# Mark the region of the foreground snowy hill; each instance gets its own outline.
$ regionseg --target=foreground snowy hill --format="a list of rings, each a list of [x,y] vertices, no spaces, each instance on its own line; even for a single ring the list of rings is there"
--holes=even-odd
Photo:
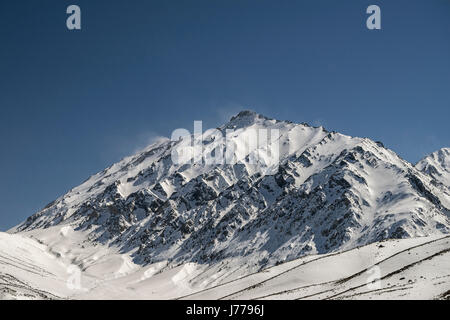
[[[67,267],[79,268],[85,275],[95,269],[85,288],[99,288],[97,273],[111,273],[111,277],[129,274],[137,274],[150,265],[152,271],[133,279],[138,283],[141,278],[154,278],[181,268],[189,284],[178,290],[187,293],[192,290],[190,276],[201,270],[196,282],[199,289],[223,283],[302,257],[335,253],[384,240],[433,236],[441,237],[450,233],[449,151],[443,149],[427,157],[414,166],[378,142],[365,138],[352,137],[318,127],[272,119],[244,110],[218,129],[206,131],[201,138],[200,154],[192,144],[199,136],[186,135],[174,140],[162,139],[144,150],[115,164],[90,178],[9,232],[26,237],[32,237],[52,252],[57,252],[57,258]],[[161,282],[156,285],[158,297],[173,297],[173,282]],[[256,135],[267,142],[264,148],[252,148],[252,137],[261,132],[266,136]],[[233,163],[220,164],[208,161],[223,152]],[[276,148],[277,162],[271,156]]]
[[[441,238],[417,238],[398,241],[392,240],[346,251],[341,253],[315,256],[300,259],[250,275],[234,281],[183,297],[185,299],[450,299],[450,236]]]
[[[63,244],[53,244],[46,247],[31,239],[19,236],[0,233],[0,299],[450,299],[450,237],[431,237],[384,241],[338,253],[308,256],[291,261],[248,275],[236,274],[227,280],[216,276],[221,266],[189,263],[161,272],[159,265],[138,266],[129,261],[126,255],[118,255],[104,249],[86,248],[86,253],[72,252]],[[79,255],[84,267],[79,279],[79,287],[74,286],[78,280],[73,281],[72,254]]]
[[[66,268],[58,262],[54,255],[47,251],[47,247],[30,238],[17,235],[12,235],[4,233],[0,233],[0,299],[55,299],[59,297],[53,292],[58,292],[58,288],[65,288]],[[68,293],[67,289],[60,293]]]

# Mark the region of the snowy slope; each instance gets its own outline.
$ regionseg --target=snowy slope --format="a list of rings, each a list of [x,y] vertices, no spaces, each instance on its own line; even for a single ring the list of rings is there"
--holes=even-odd
[[[450,233],[450,193],[448,175],[448,149],[443,149],[424,159],[415,166],[400,158],[396,153],[369,139],[348,136],[319,127],[272,119],[244,110],[218,129],[205,131],[201,141],[204,159],[210,158],[212,153],[233,146],[229,155],[233,164],[195,163],[186,161],[198,157],[190,142],[196,136],[185,136],[175,141],[164,139],[94,175],[9,232],[26,237],[32,237],[58,256],[66,268],[79,267],[86,274],[83,289],[101,288],[100,283],[109,286],[111,281],[119,282],[132,274],[140,287],[140,278],[161,280],[156,285],[158,297],[172,297],[173,285],[184,293],[202,288],[219,284],[303,257],[334,253],[384,240],[446,235]],[[261,129],[278,134],[265,149],[252,149],[249,137]],[[162,275],[178,268],[185,279],[196,273],[197,279],[186,288],[183,281],[165,282]],[[273,147],[279,151],[279,163],[273,163],[268,155]],[[185,159],[184,163],[174,163],[174,159]],[[258,159],[257,163],[251,163],[248,159]],[[133,287],[133,292],[142,292]]]
[[[39,243],[35,240],[19,235],[11,235],[4,233],[0,233],[0,300],[5,299],[58,299],[63,295],[67,294],[68,290],[64,290],[66,269],[62,266],[57,257],[47,250],[46,246]],[[57,289],[62,287],[63,291]]]
[[[219,279],[220,267],[216,265],[206,266],[194,263],[189,263],[162,271],[161,265],[136,266],[124,256],[88,247],[86,252],[68,252],[64,244],[56,244],[46,247],[31,239],[16,235],[0,234],[0,299],[449,299],[450,287],[450,237],[431,237],[384,241],[338,253],[306,256],[248,275],[236,274],[229,279]],[[80,287],[73,287],[71,264],[67,258],[72,254],[77,254],[83,261],[83,268],[80,274]]]
[[[259,273],[255,274],[183,297],[183,299],[434,299],[449,298],[450,284],[450,236],[439,238],[420,238],[400,240],[393,240],[377,243],[336,254],[323,255],[297,260],[265,270]]]

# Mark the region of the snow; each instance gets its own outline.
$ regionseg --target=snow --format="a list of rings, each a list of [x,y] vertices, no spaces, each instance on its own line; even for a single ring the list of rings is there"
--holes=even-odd
[[[103,248],[99,253],[97,248],[87,248],[88,254],[78,260],[82,288],[74,288],[69,285],[71,260],[67,257],[59,257],[58,250],[66,251],[62,245],[56,250],[54,245],[46,246],[27,236],[0,233],[0,294],[2,299],[162,299],[428,299],[438,298],[450,289],[450,269],[444,266],[450,266],[450,236],[440,237],[428,237],[383,241],[337,253],[307,256],[247,275],[236,274],[231,278],[218,279],[218,267],[188,263],[164,271],[164,262],[144,267],[135,265],[123,255],[118,255]],[[212,268],[215,272],[206,272]],[[238,259],[232,263],[238,264]],[[56,233],[56,229],[49,232]]]

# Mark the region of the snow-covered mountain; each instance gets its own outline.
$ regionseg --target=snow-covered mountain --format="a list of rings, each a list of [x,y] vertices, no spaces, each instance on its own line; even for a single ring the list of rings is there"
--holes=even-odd
[[[172,269],[193,264],[202,270],[202,288],[215,285],[305,256],[338,252],[389,239],[443,236],[450,233],[450,149],[443,149],[427,157],[414,166],[378,142],[365,138],[352,137],[318,127],[271,119],[249,111],[243,111],[219,128],[206,131],[201,138],[200,156],[190,143],[198,136],[184,136],[174,140],[162,139],[144,150],[115,164],[90,178],[9,232],[37,239],[51,251],[86,270],[97,268],[100,257],[123,256],[127,266],[152,266],[154,272],[166,272]],[[266,150],[252,148],[249,142],[253,134],[262,130],[269,135],[276,131],[276,139],[269,138]],[[209,159],[225,149],[233,163],[223,164],[186,161],[200,158]],[[276,147],[279,161],[274,163],[268,155]],[[103,255],[95,254],[94,250],[108,252]],[[173,158],[185,160],[177,163]]]
[[[444,148],[435,152],[421,160],[416,166],[416,168],[429,175],[435,180],[434,182],[440,184],[448,189],[450,185],[450,148]]]

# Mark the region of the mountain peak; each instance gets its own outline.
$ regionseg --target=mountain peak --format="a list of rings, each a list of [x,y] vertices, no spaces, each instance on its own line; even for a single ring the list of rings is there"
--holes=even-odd
[[[450,148],[442,148],[425,157],[416,164],[417,169],[430,175],[435,179],[445,185],[450,186]]]
[[[437,151],[438,154],[441,154],[447,156],[445,157],[450,157],[450,148],[444,147],[446,148],[443,148]]]
[[[419,161],[418,165],[421,163],[433,161],[440,163],[442,165],[449,164],[450,162],[450,148],[444,147],[426,156],[421,160]]]
[[[439,150],[433,155],[435,156],[437,161],[441,164],[444,169],[446,169],[450,170],[450,148],[443,148]]]
[[[271,119],[256,112],[252,110],[245,110],[241,111],[236,115],[231,118],[229,122],[226,126],[228,128],[241,128],[245,127],[250,126],[259,121],[270,120],[272,120]]]
[[[233,121],[240,118],[256,118],[261,116],[253,110],[242,110],[236,115],[232,117],[230,121]]]

